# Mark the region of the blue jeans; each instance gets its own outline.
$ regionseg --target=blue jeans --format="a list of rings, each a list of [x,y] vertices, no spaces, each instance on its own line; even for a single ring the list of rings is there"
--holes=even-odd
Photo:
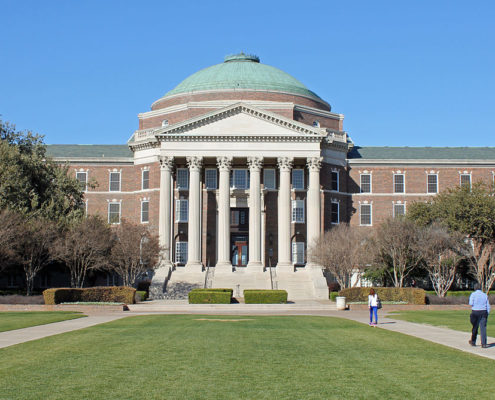
[[[370,323],[374,322],[373,321],[373,313],[374,315],[375,322],[377,325],[377,307],[375,306],[369,308],[370,312]]]
[[[479,310],[473,310],[470,316],[470,321],[472,325],[472,334],[471,339],[474,345],[478,334],[478,328],[480,328],[481,344],[486,346],[487,342],[487,335],[486,330],[488,314],[486,310],[485,311]]]

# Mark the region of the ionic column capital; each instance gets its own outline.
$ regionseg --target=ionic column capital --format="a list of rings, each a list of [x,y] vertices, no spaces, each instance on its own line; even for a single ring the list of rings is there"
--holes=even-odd
[[[170,156],[159,156],[160,168],[161,170],[172,171],[174,166],[174,157]]]
[[[292,169],[293,163],[293,158],[291,157],[280,157],[278,158],[277,159],[277,163],[280,170],[280,171],[284,171],[288,172]]]
[[[231,170],[232,164],[232,157],[224,156],[220,156],[218,157],[217,158],[217,165],[219,170],[221,171],[225,171],[229,172]]]
[[[203,157],[195,156],[190,156],[186,157],[187,164],[190,170],[201,170],[203,162]]]
[[[321,168],[321,162],[322,164],[323,157],[308,157],[307,160],[307,165],[309,170],[312,171],[318,172]]]
[[[248,157],[247,160],[248,167],[251,172],[260,172],[263,166],[263,157]]]

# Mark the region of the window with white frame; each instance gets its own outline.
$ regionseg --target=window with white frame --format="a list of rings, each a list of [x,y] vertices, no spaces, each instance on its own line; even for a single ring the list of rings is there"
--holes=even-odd
[[[292,174],[292,188],[297,190],[304,189],[304,169],[293,169]]]
[[[304,253],[305,248],[304,247],[305,243],[303,242],[293,242],[292,245],[292,260],[293,264],[304,264],[305,260]]]
[[[331,174],[331,190],[335,191],[339,191],[339,172],[337,171],[332,171]]]
[[[436,174],[428,174],[427,177],[427,193],[438,193],[438,175]]]
[[[187,168],[179,168],[177,169],[176,180],[177,187],[178,189],[187,190],[189,187],[189,172]]]
[[[188,200],[186,199],[180,199],[176,200],[176,222],[188,222]]]
[[[394,187],[394,193],[404,193],[405,191],[405,178],[404,174],[395,174],[393,175]]]
[[[360,225],[372,225],[372,209],[371,204],[361,204],[360,207]]]
[[[305,217],[305,206],[304,208],[305,203],[304,200],[292,200],[292,222],[295,223],[304,223]]]
[[[405,215],[405,204],[394,204],[393,207],[393,217],[395,218],[400,217]]]
[[[141,222],[144,223],[148,223],[149,221],[149,201],[145,200],[141,202]]]
[[[230,187],[236,189],[245,189],[249,188],[249,183],[248,170],[246,169],[233,169],[230,178]]]
[[[361,174],[360,177],[360,189],[361,193],[371,193],[371,174]]]
[[[120,223],[121,213],[121,204],[116,202],[113,202],[108,204],[108,223],[111,224],[118,224]]]
[[[146,190],[149,189],[149,170],[143,170],[142,173],[142,190]]]
[[[460,174],[460,186],[465,186],[471,188],[471,174]]]
[[[216,189],[218,188],[217,183],[217,170],[215,169],[206,169],[205,172],[205,181],[206,189]]]
[[[178,241],[175,246],[175,263],[180,264],[186,264],[188,259],[188,242],[184,242]]]
[[[331,214],[330,212],[331,218],[331,223],[334,224],[339,224],[339,203],[334,201],[332,201],[331,204]]]
[[[109,191],[121,191],[121,173],[119,172],[110,172],[109,181]]]
[[[87,172],[76,172],[76,178],[79,182],[81,190],[85,192],[87,191]]]
[[[264,188],[267,189],[276,189],[276,178],[275,169],[264,169]]]

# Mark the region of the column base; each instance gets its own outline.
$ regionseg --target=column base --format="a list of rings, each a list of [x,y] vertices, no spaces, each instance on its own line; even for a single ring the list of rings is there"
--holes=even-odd
[[[291,273],[295,272],[295,269],[293,264],[289,262],[279,262],[278,264],[277,262],[276,268],[277,274],[282,273]]]
[[[188,262],[185,266],[185,272],[203,272],[203,266],[201,262]]]
[[[215,266],[215,274],[220,273],[220,274],[225,273],[231,273],[233,272],[233,268],[231,263],[229,262],[218,262]]]
[[[259,261],[252,261],[254,262],[249,261],[246,268],[247,268],[247,271],[252,272],[264,272],[264,268],[263,264]]]

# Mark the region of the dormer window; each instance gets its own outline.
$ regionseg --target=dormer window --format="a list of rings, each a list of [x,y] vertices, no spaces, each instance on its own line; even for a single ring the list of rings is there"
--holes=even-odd
[[[169,125],[169,121],[167,119],[163,119],[165,120],[162,120],[162,127],[165,127]]]

